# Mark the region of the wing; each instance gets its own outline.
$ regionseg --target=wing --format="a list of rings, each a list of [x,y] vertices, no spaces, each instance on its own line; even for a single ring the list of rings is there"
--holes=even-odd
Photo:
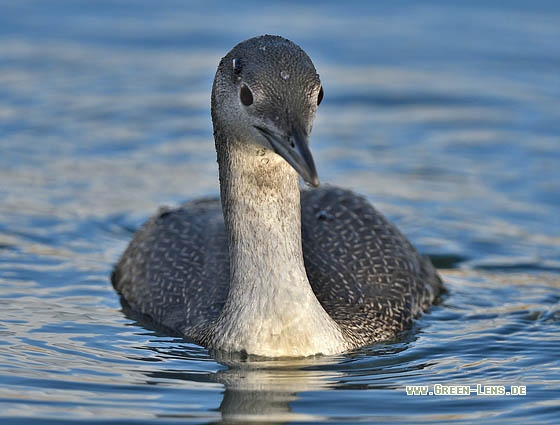
[[[410,326],[413,319],[429,306],[440,291],[441,281],[429,260],[422,258],[407,239],[363,198],[350,191],[331,187],[326,187],[302,192],[302,235],[305,265],[310,282],[317,297],[330,316],[359,344],[365,344],[393,337],[398,332]]]
[[[132,309],[150,317],[155,323],[196,339],[190,330],[194,327],[207,324],[218,317],[227,296],[229,275],[229,263],[227,249],[227,241],[220,203],[215,199],[189,202],[177,209],[163,209],[146,223],[136,234],[116,266],[112,276],[112,284]]]

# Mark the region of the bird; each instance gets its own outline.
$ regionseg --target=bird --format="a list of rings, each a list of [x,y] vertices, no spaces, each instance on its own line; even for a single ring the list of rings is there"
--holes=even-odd
[[[220,60],[211,92],[211,113],[219,173],[220,199],[205,198],[189,201],[176,208],[163,207],[138,230],[113,270],[111,280],[124,305],[160,326],[216,353],[234,353],[267,358],[333,355],[396,338],[435,302],[443,287],[442,280],[428,258],[421,256],[405,236],[364,198],[350,190],[329,185],[320,185],[309,143],[313,123],[324,93],[319,75],[307,53],[295,43],[281,36],[263,35],[240,42]]]

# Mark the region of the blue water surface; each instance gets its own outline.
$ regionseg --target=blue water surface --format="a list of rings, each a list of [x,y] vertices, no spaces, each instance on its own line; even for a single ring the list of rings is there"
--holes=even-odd
[[[552,1],[376,2],[267,3],[260,1],[14,1],[0,1],[0,424],[175,423],[515,423],[556,424],[560,415],[560,71],[560,3]],[[280,34],[300,44],[312,56],[326,90],[311,141],[321,181],[351,188],[367,196],[439,267],[449,293],[398,340],[335,356],[289,361],[243,362],[213,358],[203,348],[142,326],[124,313],[109,280],[110,271],[138,227],[162,204],[175,205],[186,199],[219,193],[209,108],[210,87],[218,60],[238,41],[264,33]],[[427,386],[433,393],[435,385],[526,386],[526,395],[443,395],[407,396],[406,386]]]

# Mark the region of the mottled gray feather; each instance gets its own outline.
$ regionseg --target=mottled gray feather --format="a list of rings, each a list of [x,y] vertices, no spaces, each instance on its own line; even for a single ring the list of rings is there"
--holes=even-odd
[[[302,238],[305,266],[313,291],[327,312],[343,329],[357,346],[391,338],[412,324],[412,320],[429,307],[441,289],[441,281],[430,262],[422,258],[404,236],[363,198],[350,191],[332,187],[323,187],[318,189],[302,191]],[[218,317],[227,296],[229,280],[229,266],[227,243],[220,202],[216,199],[189,202],[177,209],[161,211],[138,231],[116,267],[112,280],[115,288],[133,309],[149,316],[153,321],[180,333],[197,342],[202,338],[199,331]]]

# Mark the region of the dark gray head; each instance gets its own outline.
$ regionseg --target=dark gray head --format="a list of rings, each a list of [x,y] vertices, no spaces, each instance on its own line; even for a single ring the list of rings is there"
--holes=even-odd
[[[220,143],[250,143],[272,150],[284,158],[310,185],[318,186],[318,179],[313,159],[309,147],[309,137],[316,111],[323,94],[319,77],[311,60],[301,48],[289,40],[276,36],[266,35],[249,39],[238,44],[221,60],[215,78],[212,93],[212,115],[218,152],[221,148]]]

